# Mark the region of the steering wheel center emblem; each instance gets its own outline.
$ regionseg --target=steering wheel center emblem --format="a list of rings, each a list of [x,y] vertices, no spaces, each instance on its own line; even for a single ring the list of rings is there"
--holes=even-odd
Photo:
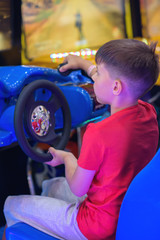
[[[44,106],[40,105],[36,107],[33,111],[31,115],[31,123],[33,131],[39,136],[45,136],[48,132],[50,125],[50,112],[48,111],[47,110]]]

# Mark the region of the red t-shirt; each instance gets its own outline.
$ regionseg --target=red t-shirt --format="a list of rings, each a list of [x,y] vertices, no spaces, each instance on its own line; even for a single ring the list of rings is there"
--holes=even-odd
[[[124,109],[97,123],[93,123],[89,124],[83,138],[82,148],[78,162],[79,166],[85,169],[92,170],[97,170],[89,190],[87,194],[88,196],[81,205],[77,216],[77,220],[79,228],[85,237],[90,240],[111,240],[115,239],[116,228],[121,204],[124,196],[132,180],[138,172],[142,170],[146,166],[156,153],[158,142],[159,133],[155,109],[149,104],[139,100],[137,105]]]

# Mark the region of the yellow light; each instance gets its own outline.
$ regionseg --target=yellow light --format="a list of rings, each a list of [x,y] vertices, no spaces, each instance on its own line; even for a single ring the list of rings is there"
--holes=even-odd
[[[74,55],[79,56],[85,57],[86,55],[86,57],[95,55],[97,51],[98,50],[84,49],[79,50],[81,51],[72,52],[58,53],[54,53],[50,54],[50,57],[53,61],[57,59],[64,58],[70,54]]]

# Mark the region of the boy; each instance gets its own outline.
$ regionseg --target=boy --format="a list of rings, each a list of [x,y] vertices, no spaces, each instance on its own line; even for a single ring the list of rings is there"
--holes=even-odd
[[[138,99],[147,92],[155,83],[158,77],[159,71],[159,64],[158,57],[155,53],[156,44],[152,44],[148,46],[144,43],[137,40],[125,39],[107,42],[99,49],[96,55],[96,61],[97,67],[90,62],[79,57],[69,55],[64,61],[68,63],[59,69],[62,71],[80,68],[87,72],[94,82],[94,90],[98,101],[103,104],[110,104],[111,110],[111,116],[97,123],[89,124],[84,135],[81,151],[78,161],[71,153],[50,148],[48,149],[53,156],[52,161],[47,163],[53,167],[61,164],[65,164],[65,171],[67,183],[62,179],[54,179],[44,183],[42,196],[29,196],[9,197],[5,204],[4,210],[8,225],[11,225],[18,221],[23,221],[53,236],[56,236],[61,239],[75,240],[79,239],[100,240],[114,240],[120,207],[124,196],[132,180],[136,175],[140,171],[146,166],[153,157],[156,152],[158,144],[158,127],[155,110],[151,105]],[[81,197],[76,199],[73,195],[66,195],[68,185],[74,195]],[[56,193],[56,184],[60,184],[58,188],[59,193]]]

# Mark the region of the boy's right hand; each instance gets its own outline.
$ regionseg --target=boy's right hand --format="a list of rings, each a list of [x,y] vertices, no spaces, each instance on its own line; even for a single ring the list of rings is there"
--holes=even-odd
[[[92,64],[93,63],[80,57],[75,55],[69,55],[64,59],[64,63],[66,63],[66,64],[59,68],[60,73],[61,72],[65,72],[70,69],[74,69],[73,70],[77,69],[81,69],[85,71],[86,73],[88,69]]]

